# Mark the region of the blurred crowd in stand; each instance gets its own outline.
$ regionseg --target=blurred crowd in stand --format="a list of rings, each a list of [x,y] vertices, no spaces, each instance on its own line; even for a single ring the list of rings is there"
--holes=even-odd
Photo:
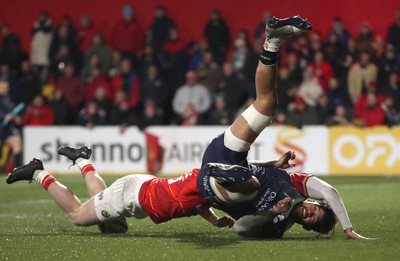
[[[53,24],[50,13],[43,10],[32,24],[29,55],[21,50],[20,38],[12,30],[13,24],[2,24],[0,38],[0,143],[8,143],[16,160],[20,162],[21,148],[20,128],[27,125],[79,125],[89,127],[104,125],[119,125],[122,132],[127,126],[136,125],[143,129],[151,125],[227,125],[250,104],[255,97],[254,76],[263,42],[265,23],[273,17],[266,11],[252,34],[243,29],[238,32],[232,32],[218,9],[213,9],[206,24],[197,26],[203,26],[203,35],[197,40],[182,42],[178,25],[161,4],[154,8],[154,20],[149,28],[143,28],[137,20],[134,9],[129,4],[122,8],[120,21],[115,24],[108,41],[89,14],[82,15],[77,25],[66,15],[58,24]],[[301,127],[305,125],[330,125],[353,126],[399,125],[400,97],[400,10],[394,10],[394,22],[388,26],[387,35],[374,35],[373,25],[361,21],[357,35],[351,35],[341,17],[336,17],[332,22],[332,28],[325,36],[316,31],[288,39],[282,45],[279,60],[278,92],[279,104],[274,124]]]

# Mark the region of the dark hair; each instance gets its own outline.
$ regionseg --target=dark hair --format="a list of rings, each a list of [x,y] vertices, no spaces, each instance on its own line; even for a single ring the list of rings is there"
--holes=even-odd
[[[319,203],[319,204],[321,208],[325,211],[325,215],[323,219],[318,223],[314,224],[310,226],[303,225],[303,228],[307,230],[312,230],[318,232],[322,234],[328,234],[331,230],[332,232],[337,222],[337,218],[332,209],[326,203],[322,202]]]
[[[336,22],[342,22],[342,18],[337,16],[334,18],[335,23]]]
[[[157,10],[161,10],[165,11],[166,9],[164,5],[160,4],[159,4],[154,8]]]

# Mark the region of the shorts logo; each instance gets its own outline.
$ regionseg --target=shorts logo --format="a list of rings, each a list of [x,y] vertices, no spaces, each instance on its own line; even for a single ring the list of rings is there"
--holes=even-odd
[[[103,199],[103,196],[104,192],[103,191],[98,194],[98,199],[101,200]]]
[[[111,213],[110,215],[109,211],[105,210],[102,210],[101,213],[102,216],[107,219],[111,218]]]
[[[273,219],[273,223],[275,224],[279,222],[284,220],[285,218],[285,216],[281,214],[277,216]]]

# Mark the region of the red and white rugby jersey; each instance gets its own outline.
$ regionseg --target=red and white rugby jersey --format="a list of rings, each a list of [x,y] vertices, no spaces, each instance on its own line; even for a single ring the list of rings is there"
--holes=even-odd
[[[139,194],[139,202],[141,206],[147,213],[154,223],[158,224],[159,223],[165,222],[173,218],[186,217],[195,215],[204,210],[209,208],[209,206],[199,192],[197,185],[197,177],[200,169],[193,169],[191,173],[184,174],[180,177],[176,178],[156,178],[145,182],[141,187]]]
[[[290,178],[292,182],[295,187],[300,193],[302,195],[305,197],[308,197],[308,193],[306,184],[307,180],[312,176],[307,174],[301,173],[291,173],[290,176]]]

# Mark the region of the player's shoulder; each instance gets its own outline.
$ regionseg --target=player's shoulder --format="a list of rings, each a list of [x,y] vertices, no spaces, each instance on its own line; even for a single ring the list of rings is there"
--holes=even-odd
[[[312,177],[313,176],[305,173],[289,173],[290,178],[293,183],[305,184],[310,177]]]
[[[290,177],[292,180],[295,179],[297,180],[298,179],[302,180],[310,178],[312,175],[305,173],[289,173]]]
[[[290,178],[293,184],[296,188],[303,196],[307,196],[308,195],[307,186],[306,187],[307,180],[313,176],[305,173],[291,173],[290,176]]]

